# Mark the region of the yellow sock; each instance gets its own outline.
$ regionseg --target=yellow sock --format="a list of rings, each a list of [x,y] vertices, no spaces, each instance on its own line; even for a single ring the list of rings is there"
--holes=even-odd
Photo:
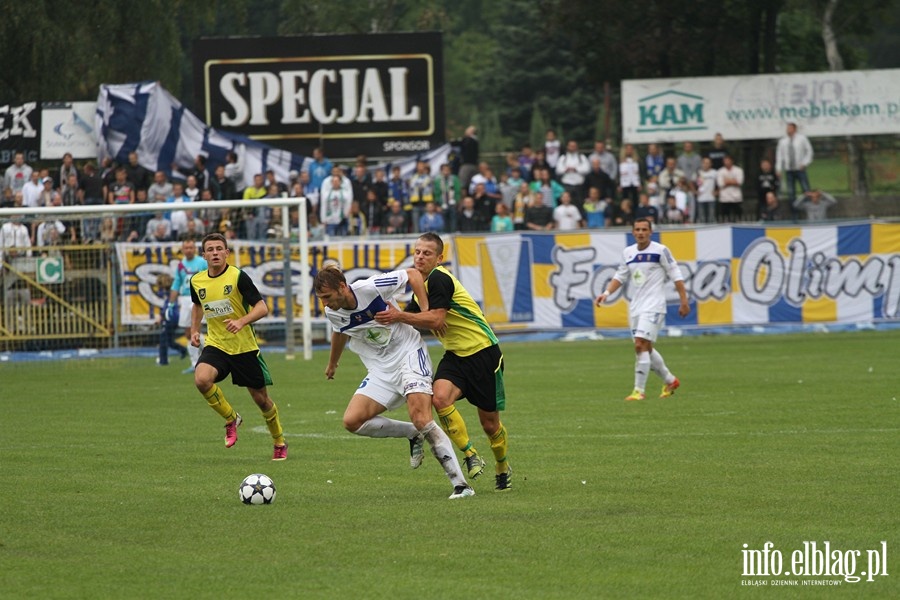
[[[448,407],[437,411],[442,429],[444,430],[456,446],[468,456],[476,453],[469,438],[466,425],[461,415],[457,410],[454,404]]]
[[[267,411],[261,411],[265,419],[268,428],[274,441],[274,445],[281,446],[285,444],[285,440],[283,434],[283,430],[280,421],[277,406],[273,403],[272,408]]]
[[[225,398],[224,394],[218,385],[214,384],[207,394],[203,395],[210,407],[225,419],[227,423],[233,422],[236,418],[236,412]]]
[[[490,437],[491,448],[495,458],[496,464],[496,472],[499,474],[507,472],[508,468],[507,457],[508,448],[507,433],[506,428],[501,424],[499,429],[494,435]]]

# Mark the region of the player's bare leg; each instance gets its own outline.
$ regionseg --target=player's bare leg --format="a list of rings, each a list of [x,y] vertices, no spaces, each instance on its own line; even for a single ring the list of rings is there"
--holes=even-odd
[[[243,420],[226,399],[224,393],[215,381],[218,376],[218,370],[210,364],[204,363],[199,363],[194,373],[195,385],[212,409],[225,419],[226,439],[226,447],[231,447],[236,443],[238,438],[237,430]]]

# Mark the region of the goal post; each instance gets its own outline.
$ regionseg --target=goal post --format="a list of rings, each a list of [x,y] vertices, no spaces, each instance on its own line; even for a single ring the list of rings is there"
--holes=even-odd
[[[290,209],[296,208],[298,212],[298,246],[301,269],[300,281],[302,346],[304,360],[312,360],[312,332],[310,302],[311,292],[307,211],[307,199],[303,197],[288,198],[266,198],[250,200],[222,200],[190,202],[86,205],[69,206],[0,208],[0,224],[12,217],[17,216],[32,221],[40,221],[50,217],[75,219],[90,218],[115,217],[122,214],[233,209],[263,207],[286,207],[282,214],[281,228],[282,234],[280,240],[283,247],[283,279],[285,304],[285,359],[292,360],[296,352],[294,302],[295,293],[291,260],[291,232]]]

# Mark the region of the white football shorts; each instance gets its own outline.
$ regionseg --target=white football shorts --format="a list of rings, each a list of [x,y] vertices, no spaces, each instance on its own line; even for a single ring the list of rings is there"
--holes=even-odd
[[[636,315],[632,315],[630,319],[632,334],[632,338],[639,338],[648,340],[655,343],[659,332],[665,324],[665,313],[660,313],[649,312]]]
[[[406,396],[413,393],[433,394],[432,383],[433,371],[430,357],[424,343],[419,348],[408,354],[399,369],[392,371],[382,371],[370,370],[355,392],[369,397],[389,410],[403,406],[406,402]]]

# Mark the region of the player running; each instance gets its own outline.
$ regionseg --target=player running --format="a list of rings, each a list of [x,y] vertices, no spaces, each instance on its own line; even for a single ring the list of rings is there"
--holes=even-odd
[[[511,489],[511,471],[508,461],[507,431],[500,419],[500,413],[505,407],[505,393],[503,377],[504,363],[498,340],[486,320],[480,308],[462,284],[440,264],[443,260],[443,241],[437,234],[429,232],[421,235],[416,242],[414,252],[414,267],[424,277],[428,296],[428,308],[418,305],[414,299],[403,313],[390,306],[375,317],[381,323],[400,322],[432,330],[446,349],[434,377],[434,405],[444,430],[464,454],[469,476],[474,479],[482,473],[485,464],[470,440],[465,422],[455,407],[456,400],[465,398],[477,408],[482,427],[489,439],[496,463],[495,491],[504,492]]]
[[[256,286],[246,273],[226,262],[229,252],[225,237],[217,232],[204,236],[201,246],[209,268],[190,277],[190,286],[193,305],[190,337],[193,346],[199,347],[201,322],[205,316],[207,324],[206,344],[201,353],[194,374],[195,385],[212,409],[226,420],[226,447],[232,447],[238,439],[237,430],[243,419],[232,407],[217,384],[231,374],[233,385],[245,387],[261,411],[274,442],[273,460],[279,461],[287,459],[287,447],[277,408],[266,390],[272,382],[267,365],[261,355],[252,324],[268,314],[268,308]]]
[[[650,369],[664,380],[660,398],[670,397],[680,385],[679,379],[669,371],[661,354],[652,347],[665,322],[666,308],[666,281],[672,279],[680,298],[678,313],[682,318],[689,314],[690,308],[681,270],[667,247],[651,240],[652,226],[649,220],[639,217],[634,223],[632,232],[636,242],[624,249],[622,261],[606,290],[597,297],[596,304],[600,306],[627,281],[630,282],[631,300],[629,306],[629,317],[636,353],[634,389],[624,400],[629,401],[644,400],[645,388]]]
[[[410,442],[410,465],[415,469],[421,464],[423,456],[423,439],[428,440],[432,453],[442,466],[454,486],[450,499],[463,498],[474,495],[474,490],[467,484],[449,440],[432,418],[432,365],[427,349],[418,331],[408,325],[397,323],[385,326],[374,321],[374,315],[392,304],[394,295],[405,290],[408,282],[419,297],[426,298],[422,276],[414,269],[396,271],[347,284],[345,276],[335,264],[318,271],[314,283],[315,293],[325,306],[325,314],[333,328],[330,359],[325,374],[328,379],[333,379],[345,345],[349,342],[351,350],[359,355],[368,372],[349,402],[343,418],[344,427],[349,431],[361,436],[407,438]],[[380,415],[386,410],[399,407],[405,400],[412,423],[389,419]]]

